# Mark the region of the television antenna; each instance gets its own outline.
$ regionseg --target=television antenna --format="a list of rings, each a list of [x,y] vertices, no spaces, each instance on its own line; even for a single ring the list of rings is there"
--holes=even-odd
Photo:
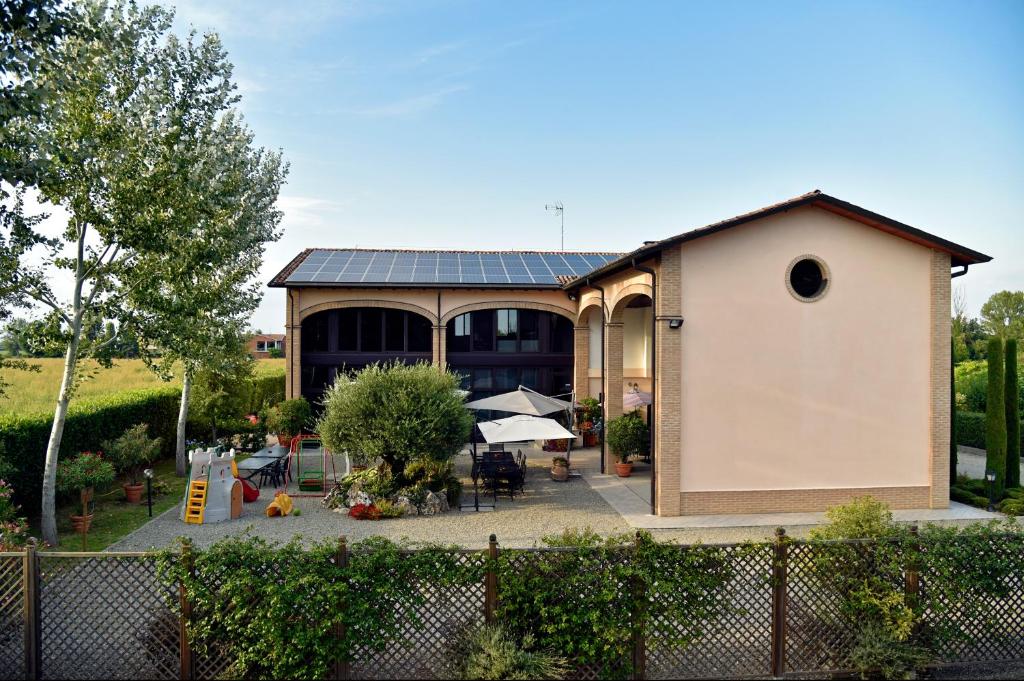
[[[561,223],[561,250],[564,250],[564,207],[561,201],[556,201],[554,204],[545,204],[545,210],[553,212],[560,217]]]

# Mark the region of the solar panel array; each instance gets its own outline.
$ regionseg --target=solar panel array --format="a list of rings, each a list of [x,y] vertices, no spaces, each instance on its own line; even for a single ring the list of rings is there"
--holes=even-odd
[[[364,284],[400,285],[433,284],[466,285],[527,285],[558,286],[558,275],[580,276],[617,258],[616,254],[582,253],[534,253],[530,252],[480,253],[423,251],[318,250],[313,250],[287,278],[286,284]]]

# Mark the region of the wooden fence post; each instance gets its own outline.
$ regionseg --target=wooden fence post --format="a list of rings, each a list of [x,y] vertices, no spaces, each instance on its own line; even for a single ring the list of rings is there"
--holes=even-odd
[[[42,654],[39,573],[37,550],[35,539],[29,539],[23,560],[24,633],[24,655],[25,675],[27,679],[42,679]]]
[[[787,619],[786,614],[788,567],[788,545],[784,528],[778,527],[775,533],[772,579],[772,611],[771,634],[771,675],[776,678],[783,677],[785,670],[785,651]]]
[[[485,581],[485,622],[492,625],[495,621],[498,595],[497,596],[498,584],[497,570],[498,548],[496,534],[491,534],[489,538],[488,551],[488,566]]]
[[[632,590],[634,613],[633,644],[632,657],[633,679],[641,680],[645,678],[646,672],[646,662],[645,627],[647,614],[646,591],[642,578],[634,575],[632,579]],[[635,560],[636,554],[640,547],[641,535],[638,530],[635,538],[633,559]]]
[[[179,627],[180,645],[179,649],[180,657],[180,666],[179,677],[183,680],[194,679],[194,662],[188,634],[188,624],[191,618],[192,610],[184,581],[179,581],[179,594],[180,614]],[[195,577],[194,558],[190,541],[186,539],[182,541],[181,555],[180,559],[189,577]]]
[[[916,553],[920,548],[918,541],[918,529],[917,525],[913,525],[910,529],[913,541],[911,547],[911,554],[907,561],[905,571],[905,601],[907,605],[912,608],[916,607],[920,589],[920,579],[919,566]]]
[[[335,560],[339,571],[338,579],[346,579],[346,572],[348,565],[348,552],[346,535],[342,535],[339,540]],[[346,650],[344,659],[336,660],[333,666],[333,679],[342,681],[351,678],[349,655],[350,651]],[[346,637],[346,627],[343,619],[335,624],[334,635],[336,640],[344,641]],[[346,604],[341,605],[341,613],[343,616]]]

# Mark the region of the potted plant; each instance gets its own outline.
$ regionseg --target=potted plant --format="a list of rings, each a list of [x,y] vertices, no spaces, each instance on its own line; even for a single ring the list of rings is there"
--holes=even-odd
[[[82,504],[82,516],[71,515],[75,531],[82,534],[87,533],[93,517],[88,511],[88,504],[92,501],[94,486],[112,483],[116,476],[115,467],[108,461],[104,460],[100,453],[82,452],[76,457],[59,463],[57,474],[57,488],[62,493],[79,493]]]
[[[148,424],[139,424],[130,428],[114,440],[103,442],[102,446],[109,459],[127,478],[123,486],[127,503],[136,504],[141,502],[143,486],[143,471],[160,455],[161,439],[148,437]]]
[[[279,403],[267,411],[266,424],[268,431],[276,434],[280,445],[287,447],[291,447],[292,439],[296,436],[301,435],[303,427],[307,424],[312,414],[308,401],[300,397],[294,399],[286,400]]]
[[[616,474],[621,477],[629,477],[632,472],[632,457],[642,453],[646,445],[648,437],[647,426],[641,419],[638,410],[609,421],[606,434],[606,440],[616,459]]]
[[[558,456],[552,458],[553,464],[551,475],[553,480],[560,481],[565,481],[568,479],[569,471],[569,463],[567,458]]]
[[[580,400],[580,406],[578,418],[580,421],[579,428],[583,436],[583,445],[586,447],[592,447],[597,445],[598,437],[594,424],[601,417],[601,407],[600,402],[595,398],[591,397],[587,397]]]

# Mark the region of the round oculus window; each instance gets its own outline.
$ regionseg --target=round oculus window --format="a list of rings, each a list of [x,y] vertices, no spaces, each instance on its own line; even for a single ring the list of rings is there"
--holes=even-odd
[[[787,270],[787,286],[793,295],[802,301],[811,301],[820,298],[829,286],[828,273],[824,264],[816,258],[807,256],[802,256],[794,261]]]

